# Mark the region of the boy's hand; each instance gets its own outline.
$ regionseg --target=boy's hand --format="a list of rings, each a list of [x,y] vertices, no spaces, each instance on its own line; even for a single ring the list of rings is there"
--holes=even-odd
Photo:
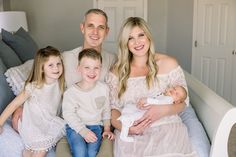
[[[115,136],[111,131],[104,131],[102,135],[103,139],[104,137],[105,139],[106,135],[109,140],[114,140]]]
[[[87,134],[84,138],[87,143],[92,143],[97,141],[97,138],[95,133],[90,130],[89,130]]]
[[[2,134],[3,130],[3,126],[0,125],[0,134]]]
[[[147,101],[147,97],[144,97],[140,99],[139,100],[137,103],[137,108],[142,109],[144,109],[142,108],[146,105]]]

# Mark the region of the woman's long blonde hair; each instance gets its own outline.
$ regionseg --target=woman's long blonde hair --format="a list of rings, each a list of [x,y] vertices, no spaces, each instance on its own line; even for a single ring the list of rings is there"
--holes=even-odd
[[[130,70],[130,65],[133,57],[132,53],[129,51],[128,47],[129,35],[132,29],[137,26],[138,27],[143,30],[145,34],[150,42],[150,46],[148,52],[148,57],[147,64],[149,71],[147,75],[146,76],[146,82],[149,89],[153,86],[157,74],[158,68],[155,59],[155,50],[153,40],[149,29],[146,22],[141,18],[139,17],[128,17],[124,22],[122,27],[121,28],[118,39],[118,60],[115,65],[114,67],[114,71],[118,76],[119,83],[118,86],[118,98],[120,98],[126,90],[127,86],[127,81],[129,77],[131,69]]]
[[[34,83],[35,84],[37,88],[41,88],[45,82],[45,76],[43,71],[43,67],[45,63],[46,62],[47,62],[50,56],[59,56],[61,60],[62,61],[62,57],[60,51],[57,49],[51,46],[47,46],[46,48],[39,49],[36,54],[34,60],[33,66],[30,73],[28,78],[26,81],[25,86],[30,83]],[[65,86],[64,67],[63,62],[62,62],[63,70],[62,74],[61,75],[58,80],[59,80],[59,84],[61,92],[63,92],[65,87],[63,86]]]

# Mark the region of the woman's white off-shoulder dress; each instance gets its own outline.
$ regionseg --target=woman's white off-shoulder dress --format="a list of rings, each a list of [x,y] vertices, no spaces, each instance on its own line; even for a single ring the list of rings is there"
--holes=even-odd
[[[182,123],[181,118],[177,115],[173,115],[171,116],[165,117],[153,123],[151,127],[146,129],[143,135],[134,135],[134,142],[126,142],[120,139],[120,132],[117,130],[115,130],[114,155],[116,157],[196,157],[196,152],[192,150],[192,147],[188,135],[186,126]],[[179,66],[167,74],[157,76],[160,84],[156,83],[153,88],[149,89],[147,88],[146,83],[145,76],[137,77],[132,77],[128,79],[126,92],[122,96],[119,100],[117,97],[117,91],[118,79],[113,73],[109,73],[106,79],[110,89],[110,101],[112,108],[121,111],[123,107],[127,104],[135,104],[139,98],[144,97],[151,97],[155,96],[159,93],[164,91],[167,87],[176,85],[180,85],[186,88],[186,83],[183,72],[180,66]],[[188,99],[186,102],[188,103]]]

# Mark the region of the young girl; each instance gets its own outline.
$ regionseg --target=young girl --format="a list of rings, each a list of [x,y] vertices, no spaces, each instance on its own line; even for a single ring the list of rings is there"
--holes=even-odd
[[[21,105],[24,104],[22,121],[18,123],[19,133],[23,140],[25,147],[23,153],[23,157],[42,157],[46,156],[48,150],[55,146],[57,142],[64,134],[64,121],[57,116],[59,112],[60,108],[61,100],[64,89],[64,75],[62,59],[59,51],[51,46],[47,47],[39,50],[36,55],[34,61],[33,67],[29,76],[26,81],[24,90],[12,101],[0,116],[0,133],[3,131],[2,127],[7,118]]]

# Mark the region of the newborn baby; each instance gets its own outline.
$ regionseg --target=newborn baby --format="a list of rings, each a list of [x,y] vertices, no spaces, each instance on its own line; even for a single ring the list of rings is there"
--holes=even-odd
[[[134,104],[126,104],[122,110],[121,115],[121,116],[117,119],[121,121],[122,125],[120,136],[121,139],[127,142],[133,142],[134,140],[134,138],[130,136],[128,136],[129,128],[130,127],[132,126],[134,122],[142,117],[145,112],[145,110],[140,109],[144,106],[149,105],[166,105],[170,104],[179,103],[183,102],[186,98],[187,96],[187,92],[184,87],[180,86],[174,86],[176,87],[171,87],[166,89],[165,93],[163,93],[154,97],[148,98],[145,97],[140,99],[137,104],[137,106]]]

